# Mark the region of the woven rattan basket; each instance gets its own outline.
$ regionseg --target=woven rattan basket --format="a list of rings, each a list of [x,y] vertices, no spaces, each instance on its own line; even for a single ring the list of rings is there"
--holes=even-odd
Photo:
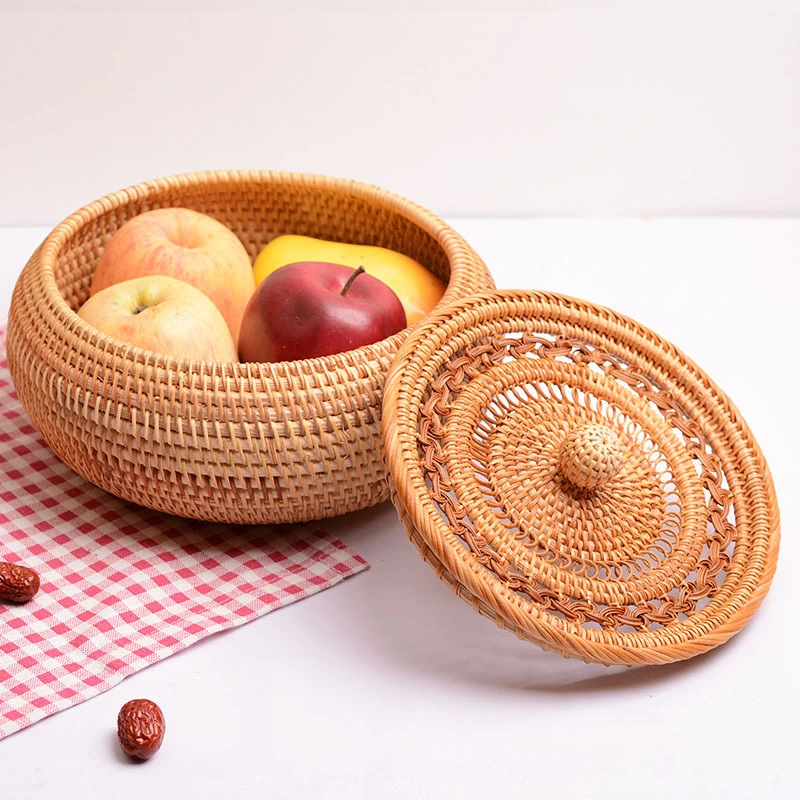
[[[607,664],[658,664],[689,658],[725,642],[745,625],[767,592],[776,566],[779,540],[779,514],[771,477],[761,450],[735,406],[696,364],[652,331],[608,309],[554,294],[496,291],[455,303],[415,330],[402,347],[385,383],[383,432],[394,502],[413,542],[438,575],[479,612],[518,636],[564,655]]]
[[[109,239],[124,222],[139,213],[156,207],[185,206],[212,215],[233,229],[252,256],[278,234],[293,233],[393,248],[421,261],[448,284],[442,304],[494,285],[484,263],[452,229],[420,206],[380,189],[355,182],[316,176],[265,172],[211,172],[178,176],[140,184],[87,205],[54,229],[23,269],[12,296],[7,341],[9,369],[20,399],[37,430],[63,461],[94,484],[134,503],[182,516],[233,523],[278,523],[308,521],[364,508],[388,498],[380,432],[382,390],[385,374],[408,330],[370,346],[326,358],[274,364],[202,363],[176,360],[127,346],[97,332],[74,313],[88,295],[93,270]]]

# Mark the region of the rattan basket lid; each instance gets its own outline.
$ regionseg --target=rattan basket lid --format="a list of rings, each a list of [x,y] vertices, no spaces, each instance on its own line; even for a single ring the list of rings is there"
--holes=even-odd
[[[725,642],[745,625],[767,592],[776,565],[779,537],[779,515],[771,477],[760,449],[736,407],[695,363],[652,331],[611,310],[564,296],[536,292],[496,291],[455,303],[417,329],[399,351],[386,382],[383,410],[383,433],[394,502],[413,542],[438,575],[478,611],[520,637],[567,656],[609,664],[667,663],[695,656]]]

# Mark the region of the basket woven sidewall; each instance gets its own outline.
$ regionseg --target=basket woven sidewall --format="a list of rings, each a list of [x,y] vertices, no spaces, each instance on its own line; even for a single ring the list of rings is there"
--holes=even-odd
[[[140,184],[87,205],[55,228],[33,255],[17,281],[10,308],[7,343],[9,370],[19,397],[34,426],[60,459],[94,484],[124,499],[167,513],[218,522],[251,524],[307,522],[364,508],[389,498],[380,429],[383,380],[408,330],[368,347],[319,359],[271,364],[193,362],[159,355],[121,343],[97,332],[74,313],[88,296],[94,267],[110,238],[125,221],[151,208],[185,205],[221,220],[241,239],[252,258],[276,235],[294,233],[392,248],[420,260],[447,283],[440,306],[494,285],[485,264],[460,236],[436,216],[406,199],[358,182],[318,176],[265,172],[209,172],[171,177]]]

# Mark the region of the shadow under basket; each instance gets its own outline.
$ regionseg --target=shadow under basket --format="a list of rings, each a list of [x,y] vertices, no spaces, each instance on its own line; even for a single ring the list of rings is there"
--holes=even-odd
[[[141,350],[100,334],[75,313],[88,296],[94,269],[111,236],[129,219],[149,209],[184,205],[222,221],[241,239],[252,259],[273,237],[288,233],[386,247],[415,258],[443,280],[447,289],[438,307],[494,286],[486,266],[466,242],[440,219],[414,203],[380,189],[353,181],[300,174],[239,171],[187,174],[143,183],[88,204],[56,227],[35,252],[18,279],[11,302],[7,340],[9,370],[19,397],[34,426],[60,459],[92,483],[133,503],[181,516],[226,523],[271,524],[311,521],[362,509],[389,498],[381,438],[381,405],[385,375],[408,330],[369,346],[324,358],[272,364],[192,362]]]

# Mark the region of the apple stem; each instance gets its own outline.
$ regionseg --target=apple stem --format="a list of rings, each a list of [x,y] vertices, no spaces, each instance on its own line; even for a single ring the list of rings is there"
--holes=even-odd
[[[134,309],[132,313],[136,315],[146,310],[147,306],[143,304],[138,306]]]
[[[350,288],[355,279],[361,274],[365,272],[363,265],[359,266],[349,278],[343,287],[341,292],[341,296],[345,296]]]

